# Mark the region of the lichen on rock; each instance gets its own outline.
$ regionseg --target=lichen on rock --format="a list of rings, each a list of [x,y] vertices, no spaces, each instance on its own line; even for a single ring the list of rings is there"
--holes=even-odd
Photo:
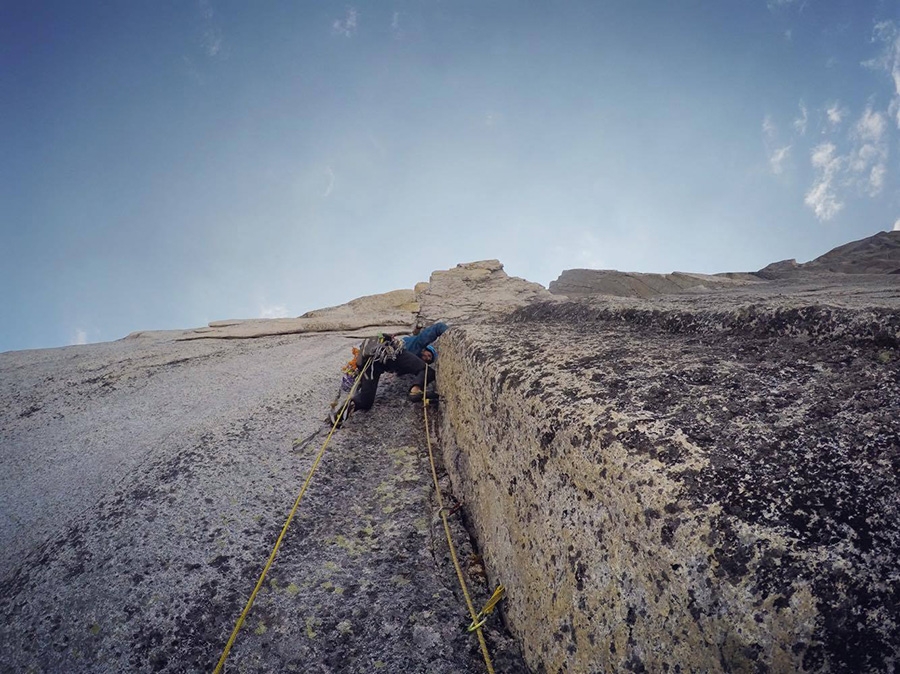
[[[883,671],[900,657],[900,566],[900,431],[896,309],[794,310],[758,303],[752,312],[718,303],[716,310],[636,301],[615,303],[577,302],[531,305],[513,314],[507,324],[473,325],[444,335],[440,376],[445,423],[442,429],[446,466],[473,520],[490,575],[502,579],[509,591],[505,614],[533,670],[588,671]]]

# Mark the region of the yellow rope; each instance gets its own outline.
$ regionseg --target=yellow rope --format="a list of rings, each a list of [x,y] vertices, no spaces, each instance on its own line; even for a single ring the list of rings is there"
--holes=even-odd
[[[363,375],[371,362],[370,359],[357,377],[330,431],[316,457],[304,483],[297,497],[260,576],[244,608],[239,617],[214,670],[214,674],[221,674],[226,660],[241,628],[262,586],[300,503],[323,456],[327,446]]]
[[[427,377],[428,370],[426,368],[423,386],[423,410],[427,443],[432,475],[440,514],[442,519],[451,557],[474,627],[469,630],[474,630],[477,636],[488,673],[495,674],[485,639],[480,624],[476,624],[480,615],[476,612],[468,591],[467,586],[456,553],[442,496],[437,474],[432,446],[428,418]]]

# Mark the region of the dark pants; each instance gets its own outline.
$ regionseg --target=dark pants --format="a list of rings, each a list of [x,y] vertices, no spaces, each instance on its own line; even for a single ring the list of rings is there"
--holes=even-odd
[[[367,410],[371,408],[374,402],[379,379],[383,372],[393,372],[400,375],[411,374],[416,375],[411,387],[417,386],[421,388],[424,384],[427,365],[420,357],[407,351],[403,351],[393,360],[385,363],[375,362],[369,366],[359,383],[357,392],[352,399],[357,410]],[[428,371],[428,380],[432,383],[434,375],[433,371]]]

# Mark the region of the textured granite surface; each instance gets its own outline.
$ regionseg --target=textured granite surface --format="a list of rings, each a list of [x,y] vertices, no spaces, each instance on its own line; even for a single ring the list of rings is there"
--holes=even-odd
[[[864,281],[855,289],[769,287],[764,294],[665,302],[573,302],[538,305],[517,311],[511,323],[460,327],[442,336],[443,443],[446,465],[472,519],[491,575],[510,588],[504,614],[534,671],[731,672],[890,672],[900,656],[900,318],[895,285]]]
[[[884,231],[863,239],[839,246],[809,262],[799,264],[793,259],[773,263],[760,270],[760,274],[766,277],[776,277],[784,275],[796,277],[801,277],[810,273],[833,272],[848,274],[900,274],[900,231]]]
[[[648,298],[661,295],[685,292],[697,293],[730,288],[751,283],[759,283],[763,280],[748,274],[715,275],[675,272],[666,274],[623,272],[612,270],[567,269],[554,281],[550,283],[549,290],[553,294],[566,296],[573,299],[595,295]]]
[[[460,264],[451,269],[433,272],[428,283],[421,283],[416,285],[416,298],[420,307],[420,319],[424,324],[440,320],[452,324],[456,324],[497,319],[518,308],[536,301],[554,302],[559,299],[539,284],[516,277],[511,277],[505,272],[502,264],[497,259]]]
[[[290,441],[319,430],[353,341],[335,335],[184,342],[155,337],[60,349],[0,354],[0,615],[0,672],[210,672],[259,574],[324,435],[297,452]],[[385,376],[373,411],[353,417],[335,436],[227,664],[227,672],[481,672],[485,669],[475,639],[464,630],[468,621],[436,510],[427,461],[420,410],[405,400],[406,383]],[[483,569],[457,513],[451,521],[476,602],[486,599]],[[523,671],[515,646],[496,620],[487,627],[487,637],[499,671]]]

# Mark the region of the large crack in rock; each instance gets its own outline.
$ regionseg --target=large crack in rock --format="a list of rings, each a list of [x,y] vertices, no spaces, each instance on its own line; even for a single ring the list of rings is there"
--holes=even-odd
[[[453,483],[471,514],[488,566],[510,589],[504,613],[512,632],[521,640],[528,664],[535,670],[584,672],[891,671],[900,656],[900,374],[897,310],[797,308],[789,300],[784,311],[735,307],[706,312],[658,304],[559,303],[520,309],[514,323],[470,326],[449,331],[441,338],[444,453]]]
[[[5,552],[0,587],[1,671],[66,672],[211,672],[274,543],[325,433],[298,454],[291,450],[291,440],[319,429],[351,342],[338,336],[320,337],[266,337],[254,340],[181,343],[137,340],[5,357],[20,385],[3,387],[4,513],[15,514],[14,530],[24,532]],[[378,671],[480,672],[485,670],[475,637],[466,632],[467,617],[434,503],[420,409],[405,400],[406,383],[385,376],[373,411],[354,416],[334,437],[228,661],[226,672],[369,672]],[[452,525],[477,603],[487,598],[482,570],[458,515]],[[499,671],[523,671],[514,643],[495,621],[486,632]],[[69,384],[46,387],[45,375]]]

